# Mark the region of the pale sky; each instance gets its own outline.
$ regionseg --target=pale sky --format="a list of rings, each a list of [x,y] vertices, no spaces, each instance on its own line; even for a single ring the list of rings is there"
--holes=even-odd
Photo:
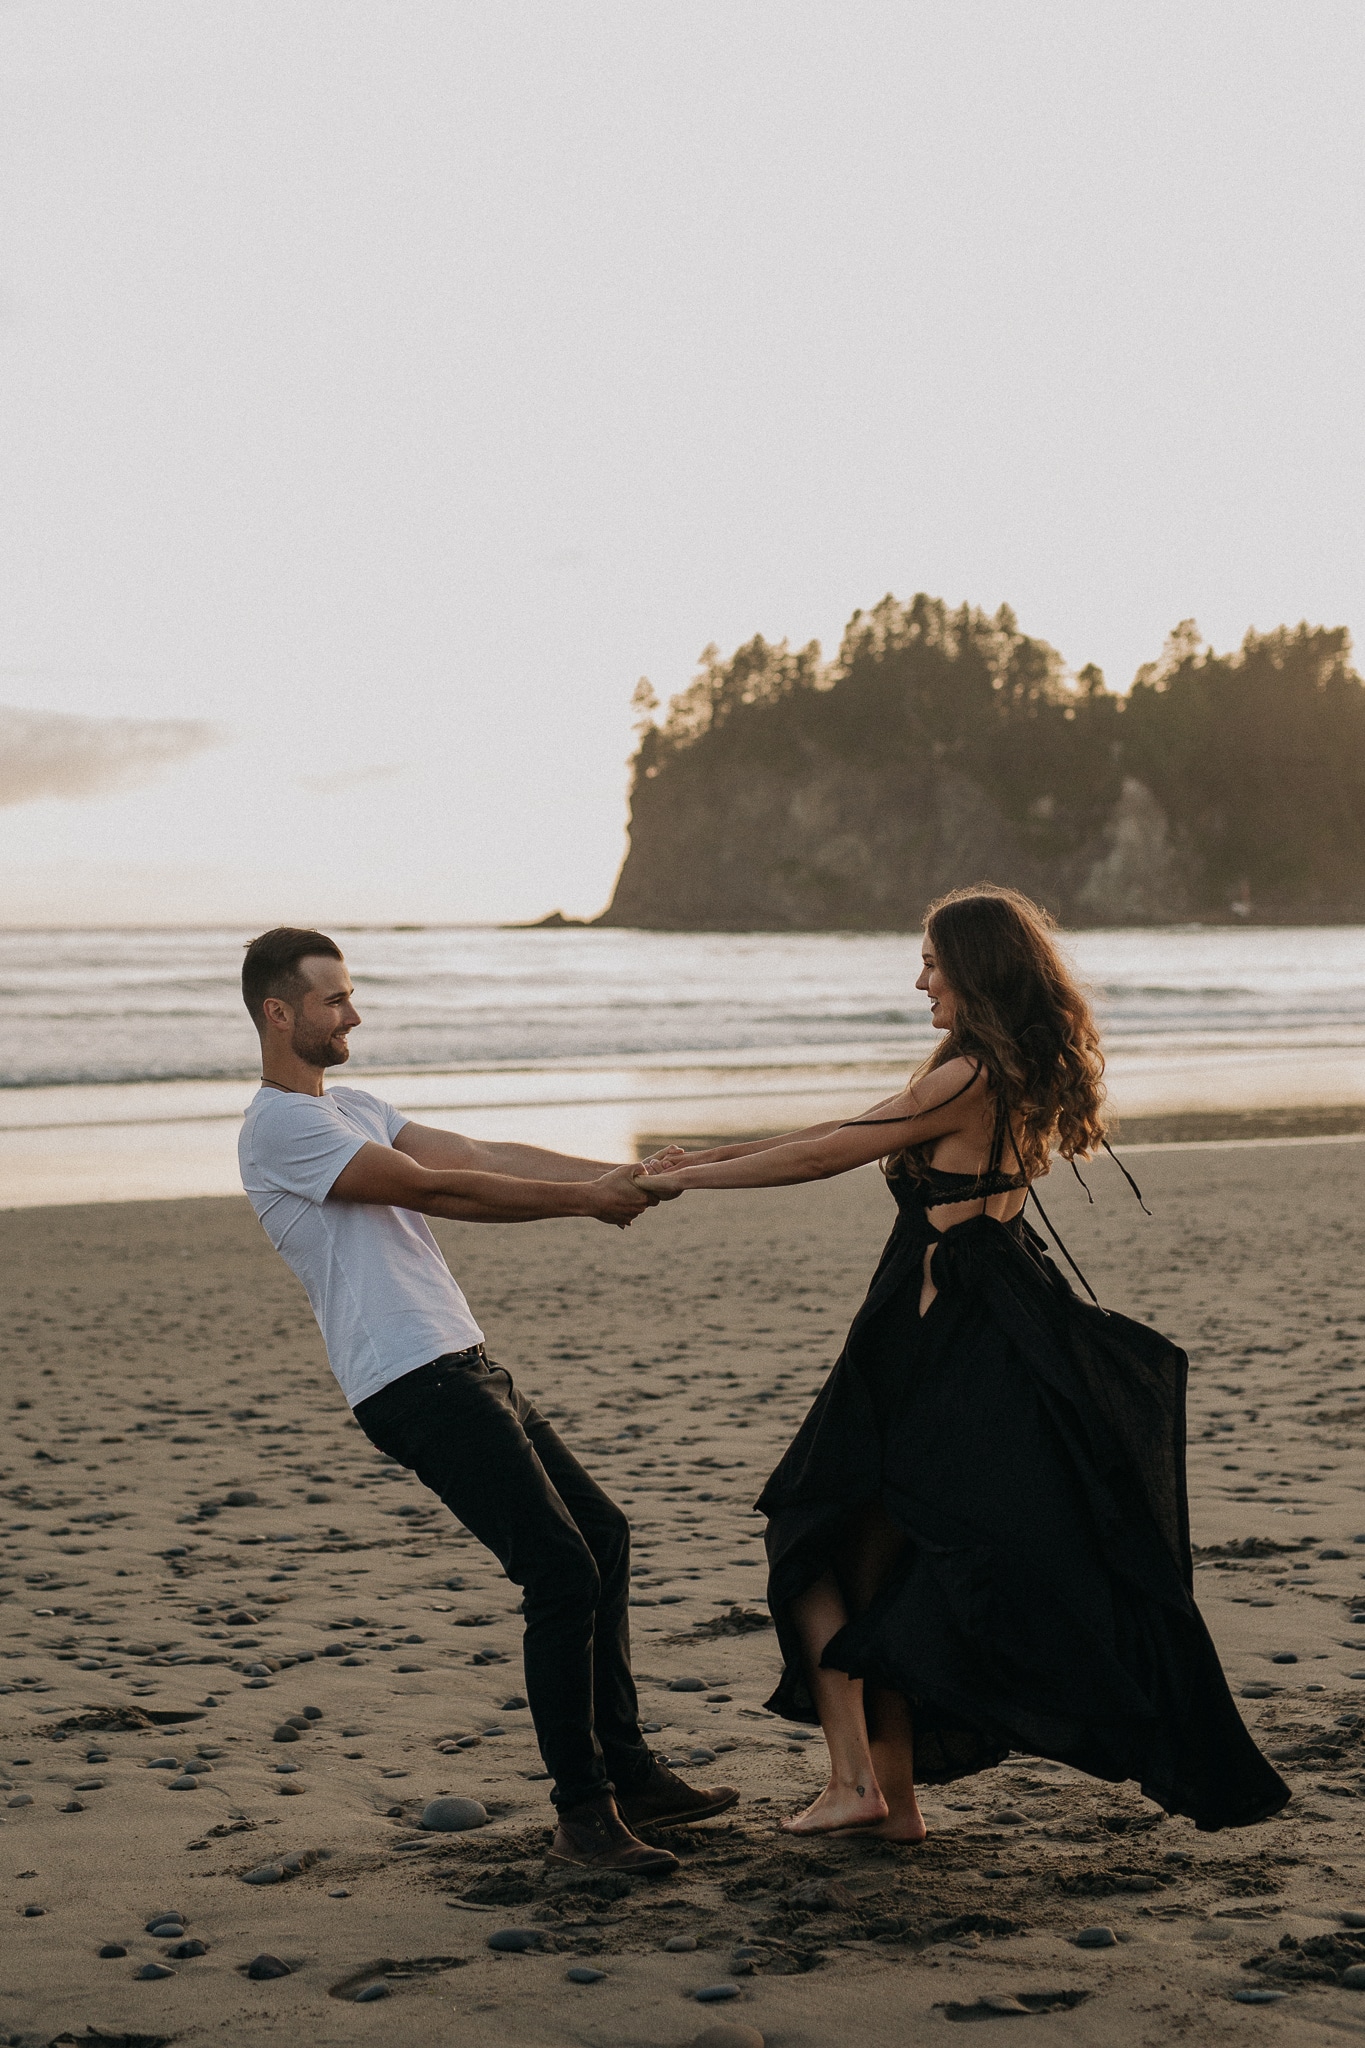
[[[1014,606],[1022,625],[1122,686],[1189,614],[1216,645],[1300,617],[1365,633],[1362,157],[1365,13],[1358,0],[1132,1],[591,0],[0,0],[0,922],[484,920],[601,909],[622,853],[631,688],[646,673],[663,698],[687,684],[702,646],[764,634],[834,646],[849,613],[891,591]]]

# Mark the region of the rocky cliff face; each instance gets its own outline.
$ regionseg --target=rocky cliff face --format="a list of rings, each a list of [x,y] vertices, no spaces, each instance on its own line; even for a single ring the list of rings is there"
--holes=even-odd
[[[634,795],[629,850],[603,924],[658,929],[790,929],[917,930],[926,904],[950,888],[985,880],[1022,888],[1072,925],[1167,922],[1189,915],[1190,890],[1161,805],[1136,778],[1125,779],[1107,822],[1086,847],[1059,858],[1030,843],[979,785],[961,773],[929,763],[910,776],[899,765],[871,778],[852,763],[812,758],[801,773],[755,771],[752,763],[695,763],[701,774],[643,782]]]

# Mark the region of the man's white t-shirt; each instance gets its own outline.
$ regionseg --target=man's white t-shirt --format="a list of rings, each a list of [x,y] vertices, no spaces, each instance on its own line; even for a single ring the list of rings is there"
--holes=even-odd
[[[323,1335],[333,1372],[352,1407],[411,1370],[442,1355],[462,1351],[484,1339],[423,1215],[400,1208],[327,1199],[345,1166],[367,1142],[390,1146],[408,1119],[391,1105],[359,1088],[338,1086],[318,1097],[262,1086],[247,1108],[238,1146],[242,1184],[269,1238],[304,1285]]]

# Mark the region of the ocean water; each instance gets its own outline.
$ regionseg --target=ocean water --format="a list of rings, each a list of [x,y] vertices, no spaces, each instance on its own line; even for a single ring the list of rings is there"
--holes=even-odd
[[[520,1136],[602,1157],[625,1157],[641,1135],[779,1128],[857,1109],[885,1092],[932,1044],[913,936],[830,934],[654,934],[621,930],[360,929],[335,933],[347,953],[362,1017],[346,1079],[372,1082],[401,1106],[481,1135]],[[230,1141],[257,1068],[255,1038],[239,1002],[242,932],[207,930],[0,932],[0,1204],[226,1190],[236,1186]],[[1101,1016],[1114,1101],[1122,1112],[1365,1102],[1365,928],[1180,929],[1075,933],[1065,940]]]

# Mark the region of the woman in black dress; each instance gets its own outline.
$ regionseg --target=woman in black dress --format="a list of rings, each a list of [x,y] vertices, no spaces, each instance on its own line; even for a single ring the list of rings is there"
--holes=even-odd
[[[1071,1162],[1104,1144],[1102,1058],[1090,1008],[1056,948],[1048,915],[1012,890],[978,889],[950,894],[928,912],[919,981],[944,1040],[903,1091],[856,1121],[704,1152],[661,1174],[658,1192],[774,1186],[830,1177],[881,1158],[899,1216],[837,1364],[757,1503],[768,1518],[769,1599],[786,1668],[768,1705],[791,1720],[820,1721],[831,1757],[827,1788],[785,1827],[803,1835],[853,1828],[907,1843],[924,1839],[915,1782],[945,1782],[999,1763],[1011,1750],[1045,1756],[1110,1781],[1135,1779],[1149,1798],[1209,1829],[1250,1824],[1277,1812],[1291,1795],[1248,1736],[1193,1598],[1184,1465],[1185,1354],[1152,1330],[1077,1296],[1023,1215],[1031,1187],[1056,1154]]]

